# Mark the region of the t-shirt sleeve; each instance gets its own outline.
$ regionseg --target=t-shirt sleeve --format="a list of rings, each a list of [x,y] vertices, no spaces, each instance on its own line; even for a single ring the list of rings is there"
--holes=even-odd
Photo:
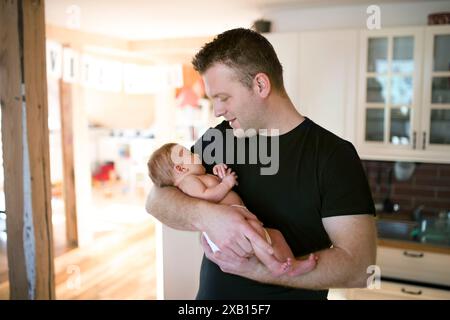
[[[322,203],[321,214],[322,218],[334,216],[362,214],[375,214],[375,208],[365,172],[355,149],[351,143],[345,141],[337,146],[325,163],[320,178],[320,184]]]

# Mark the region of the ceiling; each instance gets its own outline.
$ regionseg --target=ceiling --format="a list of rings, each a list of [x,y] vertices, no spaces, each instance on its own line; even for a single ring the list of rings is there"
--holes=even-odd
[[[108,35],[133,40],[171,38],[205,36],[219,33],[224,30],[236,27],[250,27],[253,21],[264,16],[265,11],[283,8],[308,8],[320,6],[335,6],[373,4],[374,0],[187,0],[66,0],[46,0],[46,20],[47,24],[64,27],[69,27],[83,31]],[[424,0],[377,0],[376,3],[426,1]]]

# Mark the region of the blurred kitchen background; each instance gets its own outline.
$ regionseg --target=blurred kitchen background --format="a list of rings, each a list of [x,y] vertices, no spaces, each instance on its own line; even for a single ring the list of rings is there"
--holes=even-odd
[[[211,104],[205,96],[202,80],[190,64],[193,55],[217,34],[233,27],[252,27],[262,32],[274,46],[283,65],[286,89],[300,113],[354,144],[362,160],[376,205],[379,238],[377,264],[381,273],[381,282],[368,289],[330,290],[329,299],[450,299],[450,1],[281,0],[101,1],[73,0],[46,0],[47,70],[56,294],[58,299],[190,299],[195,297],[202,253],[196,233],[176,231],[161,225],[145,212],[145,197],[151,187],[146,165],[149,156],[156,147],[168,141],[176,141],[188,147],[207,129],[222,120],[214,118]],[[3,193],[3,170],[0,170],[0,299],[8,299],[9,295],[5,204]]]

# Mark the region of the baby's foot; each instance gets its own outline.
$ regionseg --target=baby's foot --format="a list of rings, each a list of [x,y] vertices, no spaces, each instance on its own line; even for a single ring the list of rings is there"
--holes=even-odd
[[[286,273],[290,270],[292,266],[292,262],[290,258],[288,258],[286,262],[277,264],[275,267],[275,265],[271,265],[273,266],[269,268],[274,276],[280,276]]]
[[[317,264],[318,258],[315,254],[310,254],[307,260],[296,260],[292,261],[292,265],[291,270],[288,274],[290,276],[296,276],[301,275],[307,273],[311,271],[315,268]]]

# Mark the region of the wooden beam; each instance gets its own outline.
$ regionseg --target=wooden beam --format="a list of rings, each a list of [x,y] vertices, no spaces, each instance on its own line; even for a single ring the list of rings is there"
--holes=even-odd
[[[73,248],[78,247],[78,228],[77,219],[76,200],[75,185],[74,162],[73,129],[72,89],[71,84],[63,82],[62,78],[59,82],[60,94],[60,106],[61,128],[62,153],[63,163],[63,188],[65,212],[66,238],[68,246]]]
[[[49,162],[49,144],[46,75],[44,6],[44,0],[2,0],[0,14],[0,60],[2,115],[3,151],[5,171],[5,195],[7,216],[8,256],[10,295],[11,299],[55,299],[53,252],[51,213],[51,196]]]
[[[24,245],[23,241],[24,219],[24,198],[23,171],[22,124],[22,115],[21,74],[17,2],[1,0],[0,15],[0,99],[2,110],[2,134],[4,177],[5,181],[4,186],[7,217],[7,242],[9,277],[11,283],[10,290],[11,298],[26,299],[28,295],[28,286],[26,273]]]

